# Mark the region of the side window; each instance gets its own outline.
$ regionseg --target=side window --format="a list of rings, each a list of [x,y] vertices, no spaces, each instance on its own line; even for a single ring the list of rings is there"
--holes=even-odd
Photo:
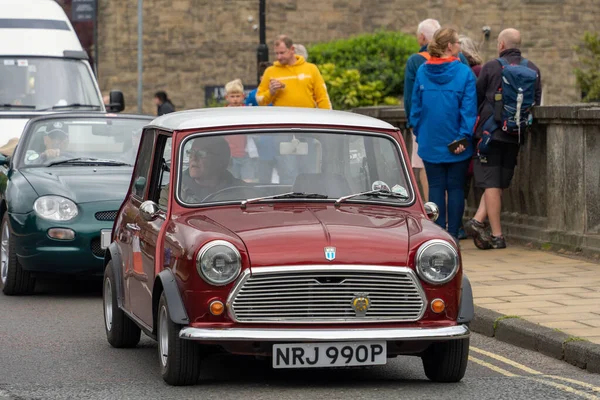
[[[155,158],[152,170],[152,176],[151,185],[148,198],[158,204],[159,207],[166,210],[168,204],[171,163],[172,142],[172,138],[170,135],[162,134],[158,136],[156,147],[156,154],[161,156]]]
[[[155,134],[155,130],[145,130],[142,135],[139,157],[134,170],[134,176],[132,193],[136,196],[143,199],[148,185],[150,165],[152,157],[154,145]]]

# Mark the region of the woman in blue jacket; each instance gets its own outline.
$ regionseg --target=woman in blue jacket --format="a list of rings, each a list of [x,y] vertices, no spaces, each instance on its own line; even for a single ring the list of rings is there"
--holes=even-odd
[[[429,183],[429,199],[438,205],[440,212],[436,223],[449,232],[458,241],[458,231],[462,224],[462,218],[464,211],[464,186],[469,163],[473,153],[472,145],[460,146],[451,152],[449,145],[454,141],[466,138],[468,143],[472,142],[473,129],[476,122],[477,109],[476,81],[471,69],[457,58],[460,48],[458,33],[449,27],[437,31],[428,46],[428,51],[432,58],[418,68],[412,96],[412,104],[410,118],[418,145],[418,155],[423,159]]]

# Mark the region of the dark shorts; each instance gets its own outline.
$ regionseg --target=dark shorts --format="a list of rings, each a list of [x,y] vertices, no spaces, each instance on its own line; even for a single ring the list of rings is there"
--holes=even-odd
[[[475,158],[474,167],[474,176],[475,186],[481,188],[498,188],[505,189],[509,187],[513,177],[515,168],[517,164],[517,160],[519,151],[519,144],[500,142],[493,142],[485,158]]]

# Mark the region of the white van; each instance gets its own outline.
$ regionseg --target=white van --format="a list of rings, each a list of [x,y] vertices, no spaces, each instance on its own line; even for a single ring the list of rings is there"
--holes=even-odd
[[[87,56],[67,16],[60,5],[55,0],[0,0],[0,146],[12,138],[19,137],[27,120],[37,115],[52,112],[72,110],[120,112],[124,109],[123,94],[119,91],[110,91],[110,106],[105,107],[100,90]]]

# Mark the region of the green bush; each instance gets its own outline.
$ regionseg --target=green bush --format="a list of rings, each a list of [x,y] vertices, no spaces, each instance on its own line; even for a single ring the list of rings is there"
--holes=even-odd
[[[361,79],[361,73],[356,69],[342,69],[331,63],[327,63],[318,66],[327,85],[328,93],[334,109],[343,110],[351,109],[357,107],[378,105],[385,104],[389,105],[399,103],[396,98],[389,96],[385,96],[384,91],[385,85],[382,81],[378,80],[363,83]]]
[[[384,96],[402,96],[404,84],[404,71],[407,60],[412,54],[418,52],[419,46],[415,37],[398,32],[383,31],[372,34],[364,34],[351,38],[316,44],[308,47],[309,61],[318,65],[330,63],[335,64],[338,69],[358,70],[360,74],[360,81],[364,84],[373,83],[379,81],[383,83],[382,91]]]
[[[583,44],[575,48],[579,55],[582,68],[575,69],[576,78],[579,86],[584,94],[583,101],[588,102],[600,101],[600,36],[596,33],[585,32],[583,39]]]

